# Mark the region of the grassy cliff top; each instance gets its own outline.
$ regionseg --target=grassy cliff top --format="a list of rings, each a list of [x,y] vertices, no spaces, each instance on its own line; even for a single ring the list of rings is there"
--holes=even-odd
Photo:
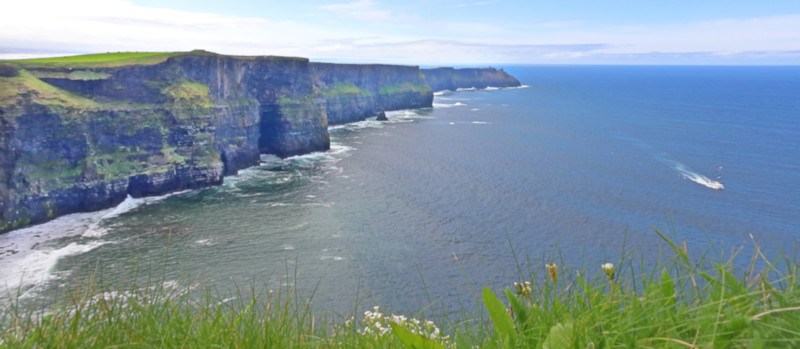
[[[25,70],[20,70],[17,76],[9,77],[0,77],[0,108],[6,108],[16,103],[19,98],[29,98],[31,102],[42,105],[70,107],[74,108],[87,109],[97,108],[99,105],[90,99],[78,95],[53,86],[42,81],[35,77]]]
[[[124,52],[93,54],[59,57],[42,58],[6,61],[6,62],[28,67],[64,67],[77,68],[100,67],[115,67],[129,65],[152,65],[160,63],[171,57],[195,52]]]
[[[153,65],[161,63],[172,57],[187,55],[219,55],[212,52],[201,50],[192,50],[194,51],[158,52],[122,52],[91,54],[71,56],[28,59],[16,60],[0,60],[0,63],[8,63],[27,68],[101,68],[118,67],[130,65]],[[239,59],[256,59],[263,58],[297,60],[303,60],[307,61],[307,58],[297,57],[261,56],[229,56]]]
[[[19,60],[0,60],[0,113],[3,109],[14,108],[19,109],[30,104],[54,107],[62,107],[78,109],[113,109],[138,107],[125,101],[124,95],[117,99],[113,95],[97,98],[76,87],[81,82],[112,79],[117,68],[139,65],[157,66],[171,58],[186,56],[189,66],[193,63],[192,58],[217,57],[227,57],[235,60],[307,62],[307,58],[270,56],[227,56],[201,50],[184,52],[121,52]],[[164,82],[146,81],[153,94],[158,94],[158,90],[169,100],[183,106],[209,108],[215,106],[209,95],[208,86],[183,79],[181,74],[172,77],[169,68],[165,68]],[[51,85],[46,79],[71,80],[73,85]]]

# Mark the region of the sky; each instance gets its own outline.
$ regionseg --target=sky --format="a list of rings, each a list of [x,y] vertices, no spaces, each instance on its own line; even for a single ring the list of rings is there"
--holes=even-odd
[[[552,0],[341,0],[337,1],[207,0],[4,0],[0,17],[0,53],[6,58],[21,54],[37,55],[131,51],[183,51],[202,49],[224,54],[298,56],[314,61],[412,64],[417,65],[588,64],[627,64],[800,65],[800,0],[677,0],[667,1],[619,0],[558,1]]]

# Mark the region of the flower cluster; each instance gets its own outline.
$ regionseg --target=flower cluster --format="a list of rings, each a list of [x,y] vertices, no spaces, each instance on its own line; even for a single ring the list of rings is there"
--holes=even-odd
[[[531,287],[531,283],[526,281],[527,282],[522,283],[514,282],[515,295],[519,296],[523,296],[529,299],[530,299],[532,290]]]
[[[379,306],[375,306],[373,311],[365,311],[362,322],[363,328],[358,331],[361,335],[370,337],[379,338],[391,333],[391,328],[390,323],[404,327],[414,334],[420,335],[443,344],[445,347],[449,347],[449,336],[441,336],[440,330],[432,321],[428,320],[423,322],[415,318],[408,318],[402,315],[386,315],[380,312]],[[346,327],[351,326],[351,321],[349,320],[344,322]]]

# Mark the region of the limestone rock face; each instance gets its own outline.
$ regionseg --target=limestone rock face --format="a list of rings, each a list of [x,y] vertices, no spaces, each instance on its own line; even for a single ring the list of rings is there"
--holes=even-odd
[[[48,220],[64,214],[102,209],[116,205],[128,195],[138,197],[221,184],[223,176],[257,164],[261,152],[287,156],[329,149],[324,98],[314,93],[307,59],[283,57],[236,57],[199,53],[174,56],[158,64],[83,68],[21,65],[4,68],[0,83],[16,89],[14,96],[0,95],[0,232]]]
[[[368,65],[348,64],[311,63],[312,77],[315,86],[325,98],[325,107],[330,125],[340,124],[364,120],[375,115],[379,112],[404,109],[432,107],[433,91],[425,82],[417,66],[404,66],[372,64]]]
[[[519,81],[502,69],[488,68],[471,68],[457,69],[445,67],[444,68],[424,69],[421,70],[425,78],[426,83],[429,84],[434,91],[442,91],[447,90],[454,91],[460,88],[476,88],[480,89],[488,87],[515,87],[521,85]]]

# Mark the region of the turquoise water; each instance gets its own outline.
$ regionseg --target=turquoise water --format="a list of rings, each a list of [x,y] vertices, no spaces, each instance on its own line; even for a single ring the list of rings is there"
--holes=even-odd
[[[704,250],[710,242],[728,249],[749,244],[751,233],[769,249],[795,247],[800,209],[800,67],[689,67],[535,66],[505,68],[523,82],[524,88],[456,91],[436,95],[434,108],[389,113],[390,123],[368,121],[331,128],[332,151],[284,159],[265,156],[260,166],[241,171],[219,187],[184,192],[160,198],[130,199],[114,210],[72,216],[0,236],[0,245],[21,252],[0,258],[0,281],[14,288],[19,284],[28,299],[41,299],[97,270],[97,274],[113,280],[129,274],[133,266],[188,284],[211,284],[223,293],[252,284],[269,288],[292,282],[306,295],[315,292],[317,306],[346,314],[360,298],[362,307],[381,306],[414,313],[432,301],[450,307],[472,303],[467,278],[474,285],[504,286],[516,281],[516,265],[509,246],[509,239],[520,257],[575,265],[617,262],[624,242],[653,262],[665,245],[651,229],[668,230],[694,250]]]

